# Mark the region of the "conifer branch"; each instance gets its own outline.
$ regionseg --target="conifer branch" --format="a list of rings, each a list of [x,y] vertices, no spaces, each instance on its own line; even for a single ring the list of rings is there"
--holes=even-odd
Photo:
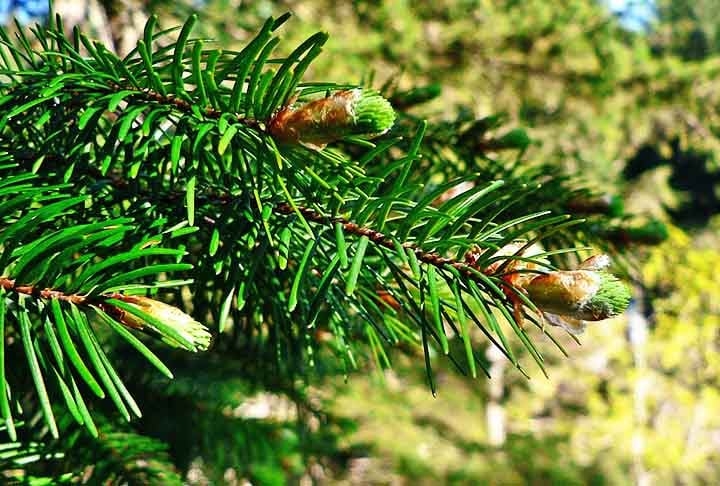
[[[189,298],[177,289],[174,302],[218,326],[220,352],[252,349],[251,357],[272,356],[282,373],[295,374],[323,343],[344,359],[348,370],[358,367],[354,356],[371,349],[381,367],[390,364],[383,347],[409,341],[424,347],[428,380],[432,381],[429,348],[436,345],[462,370],[450,339],[462,340],[468,373],[477,377],[476,366],[483,367],[471,328],[476,327],[522,371],[505,335],[508,326],[543,371],[543,360],[521,323],[524,308],[537,311],[533,297],[560,313],[569,306],[580,317],[605,315],[626,304],[614,279],[590,270],[554,274],[508,291],[512,275],[530,273],[522,252],[502,253],[507,244],[527,237],[532,243],[552,232],[567,229],[572,222],[552,205],[508,209],[548,176],[482,167],[476,149],[526,148],[531,140],[518,129],[494,138],[481,137],[477,119],[468,133],[460,129],[472,120],[434,126],[425,142],[427,122],[397,123],[394,107],[379,92],[350,86],[300,82],[328,36],[317,33],[281,60],[270,56],[279,40],[272,33],[285,19],[270,19],[244,50],[234,53],[203,49],[203,40],[189,38],[196,16],[190,17],[171,46],[158,46],[152,17],[137,50],[122,60],[78,32],[71,43],[60,28],[38,29],[31,41],[3,42],[14,59],[0,61],[11,81],[2,87],[0,132],[11,178],[0,178],[0,189],[10,196],[2,212],[0,302],[9,317],[12,352],[25,354],[47,423],[55,424],[49,392],[58,390],[76,421],[98,436],[74,382],[85,383],[98,398],[110,397],[126,420],[141,412],[103,349],[115,342],[95,333],[96,324],[107,325],[169,378],[173,374],[128,328],[146,330],[176,347],[196,352],[210,347],[211,332],[184,312],[145,295],[171,284],[190,290]],[[329,143],[377,137],[393,129],[392,136],[376,144],[360,143],[320,151]],[[579,301],[565,289],[563,276],[587,283]],[[9,392],[0,393],[1,416],[12,425]],[[560,206],[557,194],[566,190],[563,178],[545,198]],[[559,254],[576,240],[566,231],[567,240],[545,254]],[[157,283],[157,276],[176,272],[185,280]],[[405,107],[436,92],[431,90],[405,98]],[[29,385],[19,378],[8,385],[21,391]],[[465,180],[470,186],[448,195]],[[174,248],[156,247],[169,239]],[[506,180],[511,187],[496,193]],[[188,252],[192,263],[180,262]],[[317,338],[326,329],[331,338]]]
[[[0,287],[6,291],[29,296],[41,298],[46,300],[55,299],[77,305],[88,305],[90,299],[86,296],[75,294],[67,294],[61,291],[47,288],[43,289],[30,285],[17,284],[15,280],[5,277],[0,277]],[[120,294],[113,294],[114,296],[108,298],[116,298],[115,295],[122,295]]]
[[[340,224],[345,233],[360,237],[366,237],[372,242],[377,245],[393,251],[397,250],[397,245],[386,234],[366,226],[361,226],[345,218],[338,216],[333,217],[327,216],[316,210],[305,206],[297,205],[295,210],[289,203],[281,203],[273,206],[273,213],[284,216],[296,214],[296,210],[308,221],[332,227],[336,224]],[[411,242],[403,242],[399,244],[403,249],[412,251],[419,261],[439,268],[452,267],[466,277],[482,283],[482,279],[478,277],[479,270],[476,265],[443,256],[436,252],[426,251],[418,244]],[[204,198],[209,202],[219,205],[228,205],[238,200],[231,195],[208,191],[197,193],[198,198]],[[177,191],[164,194],[151,193],[145,193],[144,197],[156,201],[161,198],[170,203],[175,203],[182,200],[184,193]],[[129,186],[128,182],[123,178],[117,175],[107,175],[105,177],[115,189],[126,190]],[[493,274],[496,272],[482,271],[486,274]],[[132,192],[136,197],[139,192]]]
[[[144,330],[150,329],[162,335],[169,344],[184,347],[190,350],[207,349],[211,339],[207,329],[187,315],[175,308],[156,300],[140,296],[128,295],[117,292],[112,292],[94,296],[65,293],[61,291],[47,288],[42,289],[32,285],[19,285],[12,279],[5,277],[0,277],[0,286],[4,291],[47,300],[55,299],[62,302],[66,302],[80,307],[100,309],[115,320],[129,328]],[[161,327],[168,326],[181,333],[181,336],[187,340],[175,340],[167,336],[160,330],[153,327],[156,321],[160,322]]]
[[[362,226],[341,217],[328,217],[313,209],[298,205],[297,210],[309,221],[330,226],[337,224],[341,225],[345,233],[361,237],[366,237],[372,242],[387,249],[396,250],[396,246],[392,239],[381,232],[368,227]],[[444,257],[436,252],[429,252],[424,250],[417,244],[410,242],[404,242],[399,245],[404,249],[413,251],[419,261],[440,268],[447,266],[453,267],[469,278],[477,279],[477,271],[467,264],[448,257]],[[283,203],[275,206],[274,211],[279,214],[287,215],[294,214],[295,210],[289,204]]]
[[[139,88],[134,86],[122,85],[115,83],[109,84],[116,92],[127,91],[132,91],[143,100],[172,107],[187,114],[193,113],[193,105],[189,102],[173,94],[163,94],[156,91],[151,88]],[[248,117],[243,114],[235,114],[235,122],[242,124],[259,131],[263,131],[261,121]],[[204,107],[204,115],[211,119],[218,119],[225,114],[229,113],[217,109],[210,106]]]

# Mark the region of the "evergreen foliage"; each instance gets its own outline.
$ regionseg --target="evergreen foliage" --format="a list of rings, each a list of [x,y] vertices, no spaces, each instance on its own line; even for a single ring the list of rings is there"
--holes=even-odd
[[[619,221],[609,207],[589,203],[602,197],[558,170],[503,163],[490,155],[511,153],[518,160],[533,141],[520,128],[486,136],[503,125],[499,117],[477,119],[463,115],[453,122],[427,122],[404,111],[439,94],[433,86],[403,92],[386,86],[385,97],[396,102],[397,115],[372,87],[308,81],[304,77],[328,37],[315,33],[284,57],[274,54],[286,16],[270,18],[240,51],[222,50],[209,40],[193,37],[196,15],[177,29],[158,30],[153,16],[135,50],[121,58],[77,29],[67,38],[59,16],[29,32],[0,30],[0,335],[0,408],[8,441],[0,460],[6,476],[37,481],[64,481],[180,483],[176,467],[191,471],[191,460],[172,462],[166,445],[152,436],[190,435],[191,431],[156,430],[150,420],[127,423],[161,400],[178,420],[203,423],[201,434],[222,432],[239,389],[280,391],[303,414],[331,423],[304,395],[302,381],[309,373],[350,372],[369,359],[387,368],[392,347],[421,351],[430,388],[436,390],[430,354],[443,353],[461,374],[490,374],[482,351],[490,342],[524,375],[528,361],[546,370],[536,341],[549,340],[565,353],[530,297],[507,279],[518,271],[548,273],[582,260],[591,245],[609,247],[596,229]],[[250,476],[279,482],[277,463],[263,468],[257,451],[245,450]],[[273,434],[249,420],[241,447]],[[627,306],[627,297],[613,295],[613,315]],[[524,252],[540,242],[545,248],[529,256]],[[285,472],[291,477],[299,467],[289,464]],[[586,220],[568,213],[591,212]]]

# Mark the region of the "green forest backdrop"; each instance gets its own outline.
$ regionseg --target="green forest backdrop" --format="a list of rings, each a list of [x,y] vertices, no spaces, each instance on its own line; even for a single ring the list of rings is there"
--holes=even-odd
[[[318,483],[436,484],[443,481],[473,484],[709,484],[720,478],[720,299],[714,265],[720,265],[720,163],[720,9],[716,1],[657,0],[646,26],[627,28],[621,16],[595,0],[451,1],[310,1],[286,2],[223,0],[176,2],[119,0],[88,3],[82,23],[121,51],[141,37],[147,11],[158,13],[160,26],[181,25],[192,12],[200,12],[195,35],[214,39],[225,49],[241,49],[269,16],[294,13],[279,49],[291,49],[319,30],[329,33],[329,41],[304,78],[354,83],[378,88],[398,105],[402,93],[419,86],[442,89],[434,99],[408,109],[408,116],[437,122],[436,139],[443,141],[442,123],[489,117],[490,136],[478,139],[478,151],[493,152],[499,172],[561,169],[603,193],[621,197],[628,217],[616,218],[613,224],[587,228],[607,242],[603,250],[615,253],[636,298],[627,315],[590,326],[577,343],[569,337],[559,337],[570,357],[564,358],[551,342],[538,340],[549,378],[531,366],[529,380],[490,350],[485,357],[493,379],[461,377],[443,357],[432,355],[438,397],[430,393],[420,351],[396,349],[387,357],[393,368],[379,367],[383,359],[366,361],[359,372],[345,373],[338,363],[320,361],[292,391],[273,385],[260,366],[234,369],[230,361],[198,369],[190,358],[168,358],[177,379],[157,382],[158,397],[146,396],[138,430],[171,445],[156,460],[169,458],[190,484],[241,484],[245,477],[255,484]],[[184,423],[165,423],[161,416],[172,409]],[[80,435],[76,447],[92,447]],[[72,7],[55,2],[62,15]]]

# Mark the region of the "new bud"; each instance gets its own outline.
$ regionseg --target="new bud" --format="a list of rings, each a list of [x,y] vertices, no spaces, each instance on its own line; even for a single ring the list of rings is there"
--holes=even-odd
[[[620,314],[628,307],[631,296],[629,288],[614,276],[604,271],[580,270],[571,271],[557,271],[535,277],[525,288],[532,302],[542,311],[583,320],[596,321],[606,319]]]
[[[279,142],[291,144],[300,144],[321,148],[331,142],[353,135],[371,138],[387,132],[392,126],[395,120],[395,113],[389,102],[376,92],[359,89],[336,92],[325,98],[315,100],[299,106],[287,106],[277,113],[268,124],[268,132]]]
[[[122,299],[125,303],[134,307],[172,328],[185,338],[189,342],[195,347],[190,351],[202,351],[207,350],[212,340],[212,336],[206,327],[175,307],[156,300],[140,296],[127,296]],[[159,332],[152,324],[129,312],[122,312],[118,320],[127,326],[141,330],[149,328]],[[160,332],[164,341],[172,346],[186,348],[186,345]]]

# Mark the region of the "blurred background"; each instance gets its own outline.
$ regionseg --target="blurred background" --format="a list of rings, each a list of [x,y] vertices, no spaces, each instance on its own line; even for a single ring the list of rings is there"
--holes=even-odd
[[[283,30],[284,46],[292,48],[317,30],[327,31],[331,38],[305,79],[408,88],[438,83],[443,94],[412,113],[435,120],[454,119],[465,111],[476,117],[504,114],[507,126],[524,127],[532,141],[521,164],[553,163],[607,193],[621,196],[641,235],[612,234],[635,288],[635,301],[626,316],[589,327],[579,344],[567,339],[568,359],[544,342],[549,380],[533,369],[528,380],[491,351],[486,354],[493,380],[470,380],[456,374],[444,359],[435,359],[439,393],[433,398],[427,385],[421,357],[395,353],[391,371],[368,367],[349,376],[329,365],[319,366],[292,391],[274,389],[245,369],[223,383],[206,402],[216,415],[185,409],[187,425],[165,424],[160,417],[166,408],[183,409],[182,397],[158,405],[139,424],[146,433],[170,442],[169,453],[190,484],[441,484],[713,484],[720,478],[720,292],[714,266],[720,266],[720,165],[720,81],[720,2],[713,0],[574,0],[356,1],[284,1],[196,0],[174,2],[127,0],[56,0],[55,6],[68,25],[81,24],[121,54],[133,48],[151,11],[159,15],[161,27],[176,26],[194,11],[201,15],[196,31],[228,49],[240,49],[268,16],[290,11],[296,18]],[[24,23],[46,16],[45,2],[0,1],[4,21],[14,14]],[[212,370],[194,371],[184,382],[180,370],[176,394],[194,393],[193,382],[217,380]],[[667,229],[659,238],[652,230],[661,221]]]

